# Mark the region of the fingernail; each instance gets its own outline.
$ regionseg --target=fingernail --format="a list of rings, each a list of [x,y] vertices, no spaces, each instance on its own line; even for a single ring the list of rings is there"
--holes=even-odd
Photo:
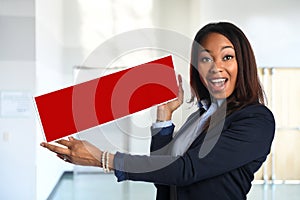
[[[40,143],[40,146],[44,147],[45,146],[44,143]]]

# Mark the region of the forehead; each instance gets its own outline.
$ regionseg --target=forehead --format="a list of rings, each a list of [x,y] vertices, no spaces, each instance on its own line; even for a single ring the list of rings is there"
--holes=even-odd
[[[201,44],[204,49],[210,50],[223,48],[225,46],[229,46],[234,47],[233,45],[227,37],[219,33],[210,33],[204,37],[201,43]]]

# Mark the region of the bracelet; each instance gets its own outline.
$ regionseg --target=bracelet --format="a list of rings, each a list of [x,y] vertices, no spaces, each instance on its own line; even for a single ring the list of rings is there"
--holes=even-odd
[[[106,156],[106,172],[110,172],[109,163],[109,154],[107,151]]]
[[[101,160],[102,162],[102,167],[104,171],[104,173],[106,173],[110,172],[109,165],[109,153],[106,151],[105,150],[102,154]]]
[[[105,157],[106,151],[103,151],[101,159],[102,165],[102,169],[103,167],[104,172],[106,172],[106,170],[105,166],[106,168],[105,163]]]

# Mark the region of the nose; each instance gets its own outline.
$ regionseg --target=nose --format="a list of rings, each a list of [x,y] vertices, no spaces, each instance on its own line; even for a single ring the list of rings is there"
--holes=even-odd
[[[214,74],[217,73],[224,71],[223,70],[222,63],[220,62],[213,62],[209,71],[209,72]]]

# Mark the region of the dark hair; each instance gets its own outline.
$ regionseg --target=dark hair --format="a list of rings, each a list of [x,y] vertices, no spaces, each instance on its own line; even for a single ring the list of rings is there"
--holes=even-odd
[[[232,94],[227,99],[227,110],[230,111],[236,110],[250,104],[255,104],[259,103],[264,104],[264,95],[258,76],[257,71],[257,67],[254,54],[251,46],[248,40],[243,32],[236,26],[231,23],[227,22],[220,22],[218,23],[211,23],[205,26],[199,30],[195,37],[194,42],[192,46],[191,61],[190,66],[190,83],[192,90],[192,101],[195,97],[199,100],[204,99],[209,99],[210,97],[209,91],[206,88],[201,81],[198,70],[198,51],[200,46],[207,35],[211,33],[217,33],[221,34],[227,38],[233,45],[235,50],[236,58],[238,66],[238,71],[236,85],[234,90]]]

